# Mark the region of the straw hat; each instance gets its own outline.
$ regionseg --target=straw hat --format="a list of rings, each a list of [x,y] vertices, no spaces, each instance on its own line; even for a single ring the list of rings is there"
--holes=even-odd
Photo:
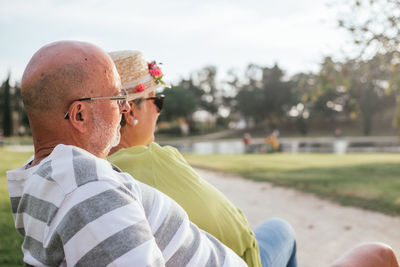
[[[161,70],[155,61],[150,62],[146,62],[143,57],[141,52],[132,50],[127,50],[123,51],[110,52],[109,54],[115,64],[121,79],[122,89],[126,89],[129,95],[129,100],[145,97],[150,92],[159,88],[170,87],[169,85],[162,81],[163,75]]]

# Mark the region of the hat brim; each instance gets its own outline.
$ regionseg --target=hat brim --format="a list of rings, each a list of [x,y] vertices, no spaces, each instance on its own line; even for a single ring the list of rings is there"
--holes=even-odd
[[[137,80],[131,83],[128,83],[122,84],[122,89],[126,90],[128,94],[128,101],[134,100],[136,99],[145,97],[147,94],[158,89],[159,88],[170,88],[172,87],[168,84],[157,84],[154,82],[154,78],[149,74],[139,80]],[[139,84],[143,84],[146,88],[144,91],[140,92],[136,92],[134,91],[135,89]]]
[[[144,90],[144,91],[136,93],[134,92],[130,92],[127,90],[128,91],[128,95],[127,100],[130,101],[141,98],[145,98],[150,92],[155,91],[160,88],[171,88],[171,86],[167,85],[163,85],[159,86],[153,86]]]

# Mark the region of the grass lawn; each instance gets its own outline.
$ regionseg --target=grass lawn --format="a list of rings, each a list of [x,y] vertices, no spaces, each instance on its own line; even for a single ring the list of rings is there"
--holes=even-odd
[[[6,171],[20,167],[33,153],[14,152],[8,151],[3,148],[0,148],[0,266],[23,266],[21,247],[22,237],[16,232],[11,211],[9,197],[6,180]]]
[[[323,154],[256,154],[234,155],[204,155],[186,154],[185,156],[192,166],[225,172],[238,174],[244,177],[258,181],[267,181],[280,186],[285,186],[312,193],[324,198],[330,199],[343,205],[350,205],[378,211],[393,215],[400,215],[400,155],[394,154],[349,154],[345,155]]]

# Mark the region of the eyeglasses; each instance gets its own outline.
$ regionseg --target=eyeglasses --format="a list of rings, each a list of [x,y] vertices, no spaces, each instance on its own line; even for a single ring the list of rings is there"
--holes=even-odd
[[[72,102],[79,101],[85,101],[98,100],[107,99],[112,100],[116,100],[118,104],[121,108],[125,106],[127,103],[127,99],[128,95],[126,90],[122,89],[121,92],[122,93],[118,96],[112,96],[96,97],[92,97],[80,98],[72,101]],[[69,111],[67,111],[64,117],[64,119],[69,119]]]
[[[160,113],[163,107],[165,97],[166,96],[162,94],[154,97],[143,98],[142,100],[154,100],[153,104],[157,107],[158,113]]]

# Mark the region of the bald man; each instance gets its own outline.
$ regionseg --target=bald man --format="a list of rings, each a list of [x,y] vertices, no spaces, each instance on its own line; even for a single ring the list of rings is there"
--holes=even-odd
[[[111,147],[119,143],[119,125],[122,113],[129,111],[128,98],[120,88],[120,81],[114,65],[108,55],[94,45],[81,42],[63,41],[47,45],[36,52],[26,67],[21,84],[23,100],[32,130],[35,152],[34,156],[19,169],[7,172],[7,180],[16,230],[24,236],[22,248],[25,264],[33,266],[228,266],[247,266],[236,254],[213,237],[190,222],[184,210],[172,200],[158,191],[139,182],[104,160]]]
[[[119,77],[114,66],[101,49],[86,43],[72,42],[60,42],[47,45],[39,50],[31,59],[23,75],[21,85],[22,95],[25,109],[29,118],[35,150],[35,156],[31,166],[37,165],[43,158],[48,156],[57,144],[74,145],[89,151],[98,157],[103,158],[107,155],[111,145],[119,141],[118,124],[122,111],[129,109],[129,105],[119,106],[117,101],[73,101],[82,97],[94,97],[100,95],[110,95],[117,96],[121,94]],[[69,120],[62,119],[68,110]],[[109,120],[102,122],[103,116]],[[103,111],[102,116],[98,115],[99,111]],[[111,143],[109,138],[114,138]]]

